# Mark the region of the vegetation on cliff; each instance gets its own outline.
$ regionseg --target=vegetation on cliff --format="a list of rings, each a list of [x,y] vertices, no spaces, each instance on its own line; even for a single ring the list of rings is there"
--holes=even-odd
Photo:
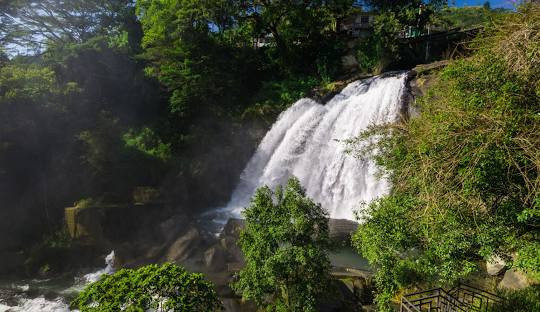
[[[474,54],[470,57],[453,62],[436,76],[437,81],[425,96],[418,100],[419,116],[395,124],[372,128],[352,143],[358,154],[364,156],[373,152],[384,173],[388,176],[393,185],[391,193],[369,205],[361,226],[352,239],[356,247],[377,268],[378,302],[381,309],[388,309],[387,303],[399,289],[422,283],[450,284],[478,270],[479,261],[497,255],[507,260],[511,265],[536,277],[540,275],[539,238],[540,217],[540,7],[532,5],[523,8],[516,14],[507,15],[487,25],[485,32],[471,44]],[[355,145],[376,134],[380,139],[375,145]]]

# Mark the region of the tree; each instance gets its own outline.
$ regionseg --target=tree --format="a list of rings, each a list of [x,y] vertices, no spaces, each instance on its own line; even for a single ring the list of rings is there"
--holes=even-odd
[[[182,268],[170,263],[159,265],[153,264],[134,269],[122,269],[111,275],[105,275],[99,280],[87,286],[71,303],[71,307],[79,309],[83,312],[102,311],[144,311],[151,309],[158,311],[185,311],[204,312],[221,310],[221,304],[214,289],[212,284],[204,279],[202,274],[188,272]]]
[[[24,50],[29,53],[42,52],[51,44],[61,45],[75,43],[81,43],[95,36],[107,34],[112,36],[119,32],[123,31],[128,24],[133,23],[134,7],[132,0],[73,0],[69,1],[57,0],[10,0],[0,5],[0,43],[9,43],[16,54]]]
[[[167,103],[162,97],[157,83],[146,78],[143,71],[144,64],[134,57],[137,52],[137,35],[141,29],[137,23],[133,5],[127,0],[58,1],[54,0],[40,1],[13,0],[0,3],[0,196],[5,204],[0,210],[0,248],[14,248],[35,243],[47,232],[52,232],[62,225],[64,208],[82,197],[101,197],[106,193],[113,194],[113,200],[129,200],[134,185],[155,185],[161,182],[164,161],[126,145],[123,135],[128,132],[135,133],[142,125],[153,126],[159,116],[167,115]],[[28,40],[37,35],[43,49],[36,54],[18,55],[21,47],[34,47]]]
[[[257,81],[257,68],[253,64],[255,59],[250,40],[231,20],[235,17],[234,8],[227,6],[228,1],[197,1],[193,0],[171,1],[146,0],[137,2],[137,12],[142,24],[144,35],[142,43],[145,57],[150,63],[146,72],[157,78],[170,92],[170,110],[184,120],[193,119],[201,115],[210,113],[225,114],[229,113],[242,104],[245,99],[240,95],[254,91]]]
[[[423,32],[428,24],[431,23],[434,16],[448,1],[442,0],[416,0],[412,1],[400,0],[396,1],[388,0],[363,0],[364,6],[377,13],[374,19],[374,32],[368,46],[364,46],[359,52],[362,66],[362,58],[368,58],[372,55],[376,55],[380,63],[378,66],[384,69],[390,64],[400,60],[401,55],[399,41],[401,33],[408,29],[413,29],[419,32]]]
[[[401,289],[424,283],[448,286],[480,269],[481,263],[496,255],[506,259],[508,264],[536,278],[540,277],[540,235],[540,120],[539,116],[540,64],[538,39],[540,35],[535,25],[540,25],[539,10],[538,5],[507,16],[487,27],[485,33],[472,44],[476,53],[465,59],[455,61],[435,76],[433,85],[419,103],[420,116],[396,124],[374,127],[361,136],[360,142],[374,134],[380,139],[374,148],[360,149],[361,153],[377,150],[376,160],[393,185],[390,194],[370,204],[365,211],[366,218],[353,237],[354,246],[377,268],[376,277],[378,293],[377,300],[382,310],[390,311],[387,302]]]
[[[290,178],[284,190],[279,188],[273,193],[267,186],[258,189],[250,205],[244,212],[246,225],[240,237],[239,243],[246,260],[246,266],[238,275],[233,287],[243,298],[256,301],[259,306],[265,306],[274,311],[314,311],[317,304],[328,289],[330,264],[328,256],[330,245],[327,213],[317,204],[307,197],[297,178]]]
[[[176,1],[144,0],[137,2],[137,13],[140,18],[144,31],[143,46],[145,50],[144,56],[152,64],[148,68],[148,72],[159,79],[171,93],[171,110],[183,117],[193,118],[202,112],[217,112],[224,115],[241,107],[261,85],[262,80],[275,73],[283,75],[297,72],[324,75],[338,67],[343,49],[342,41],[338,40],[337,21],[346,15],[351,8],[352,0],[268,1],[249,1],[245,0],[227,1],[220,0],[206,1],[183,0]],[[264,46],[259,45],[260,40],[265,40]]]
[[[297,1],[271,1],[239,0],[241,10],[239,14],[241,22],[251,25],[253,39],[270,39],[271,47],[276,48],[274,57],[285,66],[292,67],[299,64],[303,65],[316,62],[319,57],[325,57],[317,52],[330,50],[326,45],[339,44],[336,36],[339,30],[337,29],[338,21],[347,15],[352,8],[353,0],[341,0],[323,1],[319,0]]]
[[[38,228],[42,225],[51,226],[55,216],[53,199],[55,195],[50,184],[50,159],[53,150],[55,159],[61,159],[65,153],[58,148],[67,140],[62,131],[66,126],[65,114],[66,104],[64,96],[69,97],[75,91],[68,85],[56,82],[54,71],[50,68],[34,64],[29,64],[17,60],[0,67],[0,196],[6,204],[0,211],[1,232],[19,233],[18,225],[25,219],[27,228]],[[16,239],[0,239],[0,249],[5,244],[18,243],[17,239],[25,236],[17,234]],[[23,196],[31,192],[35,196]]]

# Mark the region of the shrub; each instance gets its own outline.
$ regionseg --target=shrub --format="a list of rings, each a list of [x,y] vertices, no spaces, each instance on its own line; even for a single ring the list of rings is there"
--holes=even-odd
[[[221,310],[221,305],[211,283],[205,280],[202,274],[189,273],[184,269],[173,264],[167,263],[160,266],[155,264],[149,265],[136,269],[122,269],[111,275],[105,275],[99,280],[87,286],[71,303],[71,307],[83,311],[145,311],[149,309],[160,311],[183,311],[204,312]]]

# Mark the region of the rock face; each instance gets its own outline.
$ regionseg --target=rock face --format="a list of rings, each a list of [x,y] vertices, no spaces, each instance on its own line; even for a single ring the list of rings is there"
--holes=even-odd
[[[501,274],[506,268],[506,263],[503,259],[498,256],[495,256],[486,262],[486,269],[488,274],[492,276],[497,276]]]
[[[504,275],[503,280],[499,283],[498,288],[516,290],[523,289],[531,285],[531,283],[527,277],[523,272],[518,271],[514,269],[509,269]]]

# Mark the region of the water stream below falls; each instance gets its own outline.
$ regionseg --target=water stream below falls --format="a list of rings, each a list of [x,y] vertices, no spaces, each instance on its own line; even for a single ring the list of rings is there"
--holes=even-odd
[[[94,272],[79,276],[65,276],[49,279],[41,279],[19,280],[15,281],[7,280],[0,280],[0,312],[69,312],[69,301],[88,284],[97,281],[102,275],[113,273],[114,261],[115,259],[114,250],[105,259],[105,267]]]
[[[369,159],[360,160],[346,153],[346,146],[342,141],[357,136],[371,125],[379,125],[396,121],[400,116],[403,108],[402,97],[406,83],[406,73],[394,73],[351,83],[324,106],[308,98],[301,99],[280,115],[278,119],[266,135],[241,175],[240,181],[228,205],[220,210],[220,220],[225,220],[229,217],[241,217],[241,212],[249,203],[250,199],[258,187],[266,185],[273,189],[277,186],[285,184],[289,176],[296,176],[306,189],[307,195],[327,209],[331,218],[355,220],[354,212],[362,202],[368,202],[388,192],[389,186],[387,180],[378,176],[375,163]]]

